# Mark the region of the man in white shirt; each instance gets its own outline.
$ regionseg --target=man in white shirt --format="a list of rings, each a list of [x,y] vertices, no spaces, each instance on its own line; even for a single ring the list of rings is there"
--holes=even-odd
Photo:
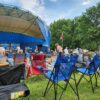
[[[68,52],[67,46],[64,50],[64,54],[67,55],[69,55],[69,50]]]

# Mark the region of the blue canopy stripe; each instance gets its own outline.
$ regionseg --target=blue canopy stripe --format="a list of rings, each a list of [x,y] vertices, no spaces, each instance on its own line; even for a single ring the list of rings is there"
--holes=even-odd
[[[0,43],[39,43],[41,44],[45,41],[43,40],[38,38],[30,37],[32,36],[27,36],[22,34],[16,33],[13,34],[9,32],[0,32]]]

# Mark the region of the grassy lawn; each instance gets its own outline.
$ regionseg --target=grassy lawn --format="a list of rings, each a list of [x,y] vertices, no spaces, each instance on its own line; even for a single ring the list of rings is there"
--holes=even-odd
[[[43,76],[32,76],[32,77],[25,81],[30,90],[30,96],[27,98],[24,98],[24,100],[28,100],[28,99],[29,98],[29,100],[50,100],[54,100],[54,95],[53,88],[50,90],[46,96],[47,97],[43,97],[43,93],[47,84],[48,80]],[[83,79],[80,84],[79,87],[80,100],[100,100],[100,87],[97,87],[95,90],[95,93],[93,94],[91,89],[91,85],[85,80]],[[77,97],[74,93],[69,86],[68,87],[62,97],[62,100],[77,100]],[[80,74],[76,74],[77,79],[79,78]],[[100,86],[100,78],[99,76],[98,85]],[[58,88],[59,89],[58,96],[61,92],[61,90],[62,89]],[[70,82],[74,87],[74,82],[70,81]],[[63,87],[64,83],[64,82],[60,82],[60,83]],[[95,79],[94,82],[95,84]],[[87,78],[88,80],[88,77]]]

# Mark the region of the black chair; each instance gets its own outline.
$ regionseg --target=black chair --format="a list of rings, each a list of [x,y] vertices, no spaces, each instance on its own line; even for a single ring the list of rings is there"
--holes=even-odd
[[[25,77],[25,65],[24,64],[20,64],[22,65],[13,66],[5,68],[0,69],[0,85],[8,85],[15,84],[20,82],[21,79],[22,81]]]

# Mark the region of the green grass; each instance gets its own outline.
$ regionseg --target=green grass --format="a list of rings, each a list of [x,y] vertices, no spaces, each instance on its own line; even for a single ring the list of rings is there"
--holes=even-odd
[[[53,88],[50,90],[46,96],[47,97],[43,97],[43,93],[47,84],[48,81],[45,77],[41,76],[34,76],[25,81],[25,83],[26,83],[30,90],[30,95],[28,97],[24,98],[24,100],[28,100],[29,97],[29,100],[54,100],[54,95]],[[95,90],[95,93],[93,94],[91,89],[91,85],[85,80],[83,79],[80,84],[78,88],[79,88],[80,100],[100,100],[100,87],[99,87],[98,86]],[[62,100],[77,100],[77,97],[73,92],[69,86],[68,87],[64,93],[63,97],[62,95]],[[97,79],[99,79],[98,81],[98,85],[100,86],[100,82],[100,78]],[[80,74],[76,75],[78,81],[80,75],[78,75]],[[59,84],[63,86],[64,84],[64,82],[59,82],[61,83]],[[61,89],[59,88],[58,96],[61,92]],[[74,87],[74,82],[70,81],[70,82]],[[94,82],[92,83],[95,83],[95,80],[93,80]]]

